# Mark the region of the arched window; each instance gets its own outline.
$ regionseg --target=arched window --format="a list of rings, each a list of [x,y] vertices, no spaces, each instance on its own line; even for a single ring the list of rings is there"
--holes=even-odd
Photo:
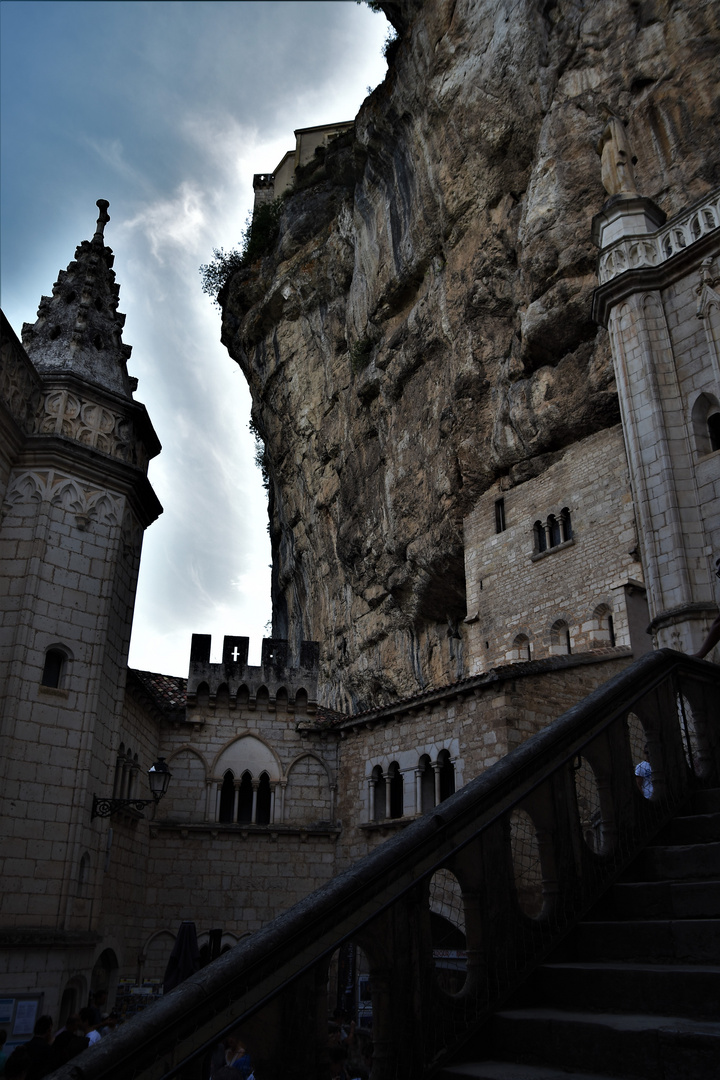
[[[720,405],[717,400],[712,394],[701,393],[695,402],[692,409],[692,424],[695,440],[696,452],[702,456],[720,449]]]
[[[259,825],[265,825],[270,824],[271,818],[271,790],[270,781],[268,776],[265,772],[261,775],[258,787],[257,797],[256,823]]]
[[[454,766],[450,758],[449,750],[445,749],[438,754],[438,760],[440,784],[440,800],[443,801],[455,792],[455,781]]]
[[[549,541],[549,545],[551,548],[557,546],[562,542],[561,539],[560,523],[554,515],[549,515],[548,519]]]
[[[573,538],[571,518],[571,513],[568,507],[562,509],[560,517],[561,541],[565,542]]]
[[[196,695],[197,706],[201,708],[207,707],[209,704],[209,687],[206,681],[197,686]]]
[[[233,818],[235,791],[234,776],[232,771],[228,770],[224,775],[220,795],[220,800],[218,818],[220,822],[232,823]]]
[[[371,776],[371,785],[373,797],[372,814],[372,820],[377,821],[381,821],[385,819],[385,784],[381,765],[378,765],[373,768]]]
[[[67,654],[59,648],[54,647],[47,650],[45,657],[44,665],[41,682],[43,686],[54,688],[62,688],[68,659]]]
[[[389,767],[390,785],[390,818],[399,818],[403,816],[404,810],[404,786],[403,777],[401,773],[397,762],[393,762]]]
[[[520,661],[528,660],[532,660],[530,639],[525,634],[521,633],[516,636],[513,642],[513,655],[512,659]]]
[[[711,452],[720,449],[720,410],[711,413],[708,417],[708,431],[710,442]]]
[[[533,528],[534,532],[534,536],[535,552],[539,554],[545,551],[547,547],[545,529],[541,521],[537,520],[534,524]]]
[[[78,873],[78,893],[81,897],[85,895],[88,884],[90,861],[89,853],[85,852],[82,856],[80,861]]]
[[[572,654],[571,638],[570,631],[567,623],[563,620],[557,620],[551,628],[550,636],[551,638],[551,652],[555,655]]]
[[[435,788],[434,771],[431,764],[429,756],[426,754],[419,759],[419,767],[421,771],[421,779],[420,783],[421,793],[421,812],[426,812],[433,809],[435,805]]]
[[[247,771],[243,773],[239,789],[238,808],[238,814],[237,819],[239,823],[252,823],[253,817],[253,787],[251,774]]]

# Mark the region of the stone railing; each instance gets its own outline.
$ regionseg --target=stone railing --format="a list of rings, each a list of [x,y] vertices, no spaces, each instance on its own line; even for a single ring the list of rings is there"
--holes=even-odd
[[[603,285],[628,270],[658,266],[720,226],[720,189],[716,189],[710,196],[697,202],[688,210],[675,218],[654,233],[622,238],[601,253],[598,270],[599,283]]]
[[[368,959],[372,997],[373,1079],[412,1080],[435,1073],[551,950],[696,789],[716,786],[720,777],[720,669],[667,649],[648,654],[438,806],[198,973],[56,1074],[56,1080],[195,1080],[217,1041],[241,1023],[259,1076],[280,1076],[292,1080],[330,1075],[327,1041],[328,979],[333,952],[349,940],[362,949]],[[432,914],[453,930],[452,958],[433,930]]]

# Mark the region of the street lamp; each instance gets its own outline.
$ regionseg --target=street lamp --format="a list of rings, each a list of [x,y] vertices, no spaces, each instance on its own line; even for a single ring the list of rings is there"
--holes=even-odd
[[[157,804],[166,793],[172,775],[163,757],[159,757],[148,771],[148,780],[152,798],[146,799],[128,798],[130,799],[108,798],[93,796],[91,820],[97,817],[108,817],[125,810],[135,810],[141,817],[144,808],[152,803]]]

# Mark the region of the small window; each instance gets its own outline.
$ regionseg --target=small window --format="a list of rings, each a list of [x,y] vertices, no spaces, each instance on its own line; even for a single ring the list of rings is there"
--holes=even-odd
[[[708,418],[707,424],[711,451],[715,451],[720,449],[720,411],[711,414]]]
[[[66,654],[58,649],[51,648],[46,652],[44,667],[41,681],[43,686],[54,688],[61,688],[67,659]]]
[[[556,547],[562,542],[561,539],[560,523],[554,515],[550,515],[548,518],[548,525],[550,537],[550,547]]]
[[[534,524],[533,528],[534,532],[535,548],[535,552],[539,554],[545,551],[547,547],[545,529],[541,521],[537,520]]]
[[[504,498],[501,498],[495,501],[495,521],[496,533],[500,533],[506,530],[505,507]]]
[[[397,762],[393,762],[390,766],[389,770],[390,780],[390,818],[399,818],[403,816],[404,810],[404,788],[403,777],[401,773]]]
[[[229,769],[224,775],[220,793],[218,820],[221,822],[232,822],[234,808],[235,792],[234,775]]]

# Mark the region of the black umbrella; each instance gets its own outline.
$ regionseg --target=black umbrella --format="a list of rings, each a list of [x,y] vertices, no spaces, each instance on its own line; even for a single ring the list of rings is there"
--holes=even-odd
[[[180,984],[199,969],[200,963],[199,951],[197,941],[196,927],[194,921],[182,921],[166,969],[163,982],[163,992],[166,994]]]

